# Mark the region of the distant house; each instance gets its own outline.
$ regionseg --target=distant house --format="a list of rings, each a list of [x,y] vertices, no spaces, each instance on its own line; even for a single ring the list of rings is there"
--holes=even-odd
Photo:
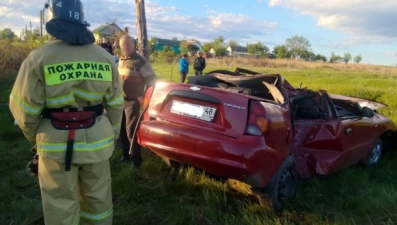
[[[209,52],[210,53],[212,57],[216,57],[217,54],[215,49],[213,48],[211,48]]]
[[[227,51],[227,55],[229,56],[236,57],[247,57],[248,55],[248,49],[247,47],[239,46],[230,46],[225,50]]]
[[[106,42],[120,34],[124,34],[124,30],[123,30],[118,26],[114,23],[110,23],[112,24],[105,24],[100,26],[93,30],[92,31],[92,32],[94,35],[97,43],[101,43]]]
[[[187,41],[186,42],[188,46],[189,52],[190,53],[196,53],[198,51],[202,51],[202,47],[201,43],[195,40],[189,40]]]
[[[276,58],[276,54],[274,53],[268,53],[268,58],[271,59],[275,59]]]
[[[165,39],[157,39],[155,43],[154,50],[158,51],[162,51],[166,45],[167,46],[169,47],[169,48],[177,53],[180,53],[180,41]]]

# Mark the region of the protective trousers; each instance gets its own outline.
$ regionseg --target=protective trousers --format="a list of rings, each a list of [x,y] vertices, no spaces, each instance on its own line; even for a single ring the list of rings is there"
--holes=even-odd
[[[123,153],[124,156],[129,157],[129,152],[132,141],[132,145],[133,143],[131,157],[133,164],[138,165],[142,163],[141,147],[137,141],[137,136],[133,139],[134,130],[135,130],[137,123],[139,123],[140,107],[138,100],[134,100],[130,101],[126,100],[124,102],[124,108],[121,126],[120,134],[120,138],[122,143]]]
[[[76,224],[87,225],[111,225],[113,218],[113,211],[111,187],[110,165],[108,160],[97,163],[89,164],[71,164],[71,171],[64,171],[65,164],[43,157],[39,157],[39,172],[38,174],[42,198],[45,223],[47,225],[72,225]]]

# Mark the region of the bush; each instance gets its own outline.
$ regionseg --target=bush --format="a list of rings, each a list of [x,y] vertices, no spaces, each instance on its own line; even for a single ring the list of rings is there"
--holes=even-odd
[[[15,71],[19,70],[20,66],[25,58],[27,57],[30,52],[34,47],[30,45],[23,43],[17,43],[7,40],[0,40],[0,80],[6,77],[11,74]]]
[[[150,61],[153,63],[165,63],[170,64],[177,63],[180,57],[176,52],[172,51],[156,51],[150,55]]]

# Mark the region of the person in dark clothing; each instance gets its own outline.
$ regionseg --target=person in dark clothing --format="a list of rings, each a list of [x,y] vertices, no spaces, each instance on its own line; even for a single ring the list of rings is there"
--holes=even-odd
[[[114,59],[117,66],[118,66],[119,62],[119,59],[114,54],[112,45],[108,42],[109,43],[101,43],[100,46],[104,49],[110,54],[112,55]]]
[[[197,57],[194,62],[194,68],[196,77],[198,75],[202,75],[202,71],[205,69],[206,65],[206,61],[204,57],[203,57],[201,52],[199,50],[197,53]]]
[[[136,53],[135,45],[135,41],[131,36],[125,35],[120,38],[120,45],[122,57],[120,59],[119,68],[119,72],[123,87],[124,97],[124,111],[121,124],[120,137],[122,143],[123,153],[122,161],[132,160],[132,163],[135,168],[139,168],[142,162],[141,147],[137,142],[137,136],[133,140],[133,135],[138,121],[142,99],[146,88],[154,85],[156,81],[156,75],[151,65],[148,60]],[[129,154],[131,143],[132,141],[131,156]]]
[[[188,57],[187,54],[183,54],[183,55],[179,61],[180,80],[180,83],[184,83],[187,75],[189,71],[189,66],[190,64],[187,58]]]

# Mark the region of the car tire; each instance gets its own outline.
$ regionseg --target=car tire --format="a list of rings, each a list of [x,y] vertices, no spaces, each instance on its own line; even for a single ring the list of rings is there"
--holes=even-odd
[[[276,213],[282,211],[286,203],[294,197],[298,187],[297,174],[294,161],[292,159],[284,162],[270,184],[269,195],[269,202]]]
[[[382,140],[378,139],[377,139],[375,143],[371,152],[367,158],[362,161],[362,164],[367,167],[370,167],[378,163],[379,162],[382,155],[383,149],[383,144]]]

